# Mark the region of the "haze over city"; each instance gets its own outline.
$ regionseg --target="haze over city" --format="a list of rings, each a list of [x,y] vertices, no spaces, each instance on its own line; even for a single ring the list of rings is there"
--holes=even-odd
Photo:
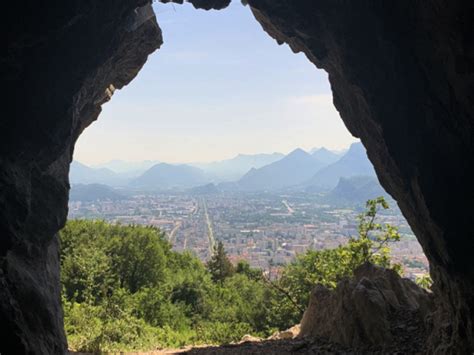
[[[332,103],[332,96],[326,73],[316,68],[301,54],[294,54],[287,45],[280,46],[263,31],[247,9],[238,1],[223,11],[195,11],[189,4],[179,5],[154,3],[154,8],[163,33],[164,45],[150,57],[136,79],[123,89],[115,92],[113,100],[104,105],[100,119],[91,125],[80,138],[75,149],[75,159],[90,165],[98,164],[115,159],[132,161],[155,160],[172,163],[201,162],[228,159],[240,153],[247,154],[280,152],[286,154],[298,147],[308,150],[321,146],[336,150],[347,148],[355,139],[347,130]]]

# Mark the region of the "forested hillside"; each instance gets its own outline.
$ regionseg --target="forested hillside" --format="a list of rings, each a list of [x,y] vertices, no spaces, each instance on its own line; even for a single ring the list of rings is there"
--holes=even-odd
[[[142,350],[202,343],[221,344],[239,340],[244,335],[268,336],[278,329],[286,329],[299,322],[306,306],[311,289],[318,283],[332,287],[343,277],[352,275],[353,270],[366,261],[390,268],[388,243],[399,240],[397,229],[391,225],[378,225],[376,215],[379,208],[388,208],[382,197],[368,202],[366,212],[359,217],[359,235],[351,239],[348,244],[331,250],[309,251],[297,257],[293,263],[279,268],[273,276],[252,268],[244,261],[234,265],[228,260],[223,245],[219,243],[211,260],[206,265],[189,253],[180,253],[173,251],[164,234],[154,227],[113,225],[98,221],[70,220],[61,233],[61,280],[63,288],[63,303],[66,330],[70,348],[79,351],[113,351],[138,349]]]

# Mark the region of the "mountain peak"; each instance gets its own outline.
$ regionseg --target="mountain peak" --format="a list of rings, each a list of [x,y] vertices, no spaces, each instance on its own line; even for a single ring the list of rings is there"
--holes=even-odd
[[[331,153],[331,151],[324,147],[321,147],[313,150],[313,154],[315,153],[322,152],[327,153]]]
[[[281,159],[258,169],[252,169],[238,181],[240,188],[247,190],[264,190],[277,189],[300,184],[312,176],[325,165],[300,148],[297,148]]]
[[[366,154],[365,148],[360,141],[352,144],[347,152],[340,159],[324,168],[316,174],[307,182],[307,186],[315,189],[320,188],[324,189],[328,188],[333,189],[341,178],[350,178],[357,175],[375,176],[375,172],[373,167]]]
[[[362,143],[360,142],[356,142],[352,144],[351,145],[347,152],[343,157],[345,159],[353,159],[356,157],[363,159],[367,159],[367,155],[366,150]]]
[[[349,151],[361,151],[365,152],[365,148],[361,142],[354,142],[356,143],[352,143],[349,148]]]
[[[337,161],[340,157],[340,156],[324,147],[322,147],[318,149],[313,149],[311,155],[316,159],[317,159],[326,164],[331,164]]]
[[[295,149],[287,155],[287,157],[302,156],[308,156],[309,154],[307,152],[300,148],[297,148]]]

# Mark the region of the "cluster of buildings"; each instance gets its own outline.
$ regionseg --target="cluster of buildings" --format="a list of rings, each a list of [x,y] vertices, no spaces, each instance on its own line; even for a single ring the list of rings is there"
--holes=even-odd
[[[87,218],[102,219],[112,223],[153,225],[165,231],[175,250],[181,251],[186,250],[191,251],[204,261],[210,257],[216,240],[222,241],[229,256],[235,262],[244,259],[254,267],[268,270],[269,266],[289,263],[299,254],[309,249],[323,249],[336,247],[347,242],[350,237],[357,235],[357,217],[362,210],[360,207],[337,208],[327,204],[321,204],[313,196],[284,196],[276,194],[217,194],[196,196],[178,193],[173,194],[138,195],[119,201],[70,202],[70,218]],[[394,209],[380,214],[380,222],[398,226],[403,238],[392,246],[392,260],[404,266],[406,276],[414,278],[427,273],[428,264],[421,248],[398,209]]]

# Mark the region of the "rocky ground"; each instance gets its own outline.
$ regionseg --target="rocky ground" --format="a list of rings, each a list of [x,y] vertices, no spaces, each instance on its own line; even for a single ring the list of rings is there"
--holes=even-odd
[[[267,354],[271,355],[302,354],[335,354],[346,355],[367,354],[380,355],[425,354],[426,350],[425,346],[427,337],[423,326],[419,324],[419,318],[411,315],[402,315],[394,325],[393,332],[395,340],[392,345],[384,347],[377,346],[367,347],[351,348],[336,344],[323,339],[309,341],[297,338],[293,339],[254,341],[245,342],[238,344],[227,345],[163,351],[156,354],[175,354],[179,353],[183,354],[204,355],[219,355],[224,354],[228,355]]]
[[[358,355],[362,354],[375,355],[427,354],[426,346],[427,334],[425,327],[422,323],[419,316],[416,312],[400,312],[391,315],[391,331],[394,341],[388,346],[369,346],[352,348],[334,343],[322,338],[309,340],[302,338],[276,339],[260,339],[248,336],[244,337],[242,342],[238,344],[233,344],[217,346],[209,346],[189,347],[178,349],[166,349],[143,353],[138,353],[135,355],[164,355],[179,354],[202,355],[253,355],[251,354],[260,355],[313,354]]]
[[[162,355],[181,354],[204,355],[219,355],[223,354],[230,355],[264,354],[273,355],[300,354],[319,354],[323,355],[330,354],[348,355],[371,354],[383,355],[422,354],[426,353],[423,346],[424,342],[417,337],[411,339],[409,334],[403,334],[405,330],[411,330],[409,326],[404,329],[400,329],[400,341],[392,346],[387,348],[383,348],[377,347],[352,349],[323,340],[311,341],[300,339],[270,340],[255,342],[246,342],[238,344],[203,347],[164,350],[142,354],[139,355]]]

